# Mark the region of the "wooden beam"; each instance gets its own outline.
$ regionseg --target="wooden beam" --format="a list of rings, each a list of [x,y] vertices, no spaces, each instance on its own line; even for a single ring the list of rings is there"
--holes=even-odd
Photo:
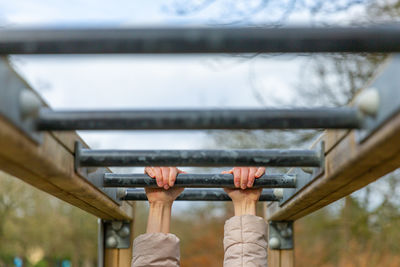
[[[78,140],[84,145],[83,141],[75,132],[57,133],[47,132],[43,133],[43,138],[40,144],[35,143],[23,133],[12,123],[4,116],[0,114],[0,169],[34,186],[92,214],[103,219],[132,219],[126,212],[130,206],[125,203],[120,206],[101,191],[83,178],[74,172],[74,143]],[[1,57],[2,69],[5,86],[20,86],[33,91],[25,80],[20,77],[10,65],[5,57]],[[44,106],[47,106],[45,101],[41,100]],[[5,97],[10,94],[5,93]]]
[[[43,142],[38,145],[33,142],[25,135],[3,117],[0,116],[0,168],[12,175],[19,178],[32,185],[96,216],[105,219],[130,219],[125,210],[128,206],[125,204],[120,206],[91,184],[74,172],[74,162],[73,149],[71,146],[72,141],[78,140],[82,141],[78,135],[74,133],[65,133],[57,136],[50,133],[43,133]]]
[[[329,149],[325,153],[326,158],[325,167],[325,173],[299,192],[290,200],[280,207],[276,202],[268,206],[268,220],[295,220],[321,208],[365,186],[386,174],[400,167],[400,114],[397,114],[391,118],[378,130],[365,141],[360,144],[357,140],[356,131],[351,131],[346,133],[330,130],[325,132],[322,138],[329,145]]]

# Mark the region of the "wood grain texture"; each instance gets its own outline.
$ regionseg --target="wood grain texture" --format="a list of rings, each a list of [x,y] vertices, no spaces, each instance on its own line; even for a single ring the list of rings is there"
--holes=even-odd
[[[280,255],[281,255],[279,250],[274,250],[268,249],[268,267],[281,267],[281,262]]]
[[[357,143],[356,132],[352,131],[346,134],[340,134],[336,131],[326,131],[322,139],[329,145],[330,150],[326,151],[325,173],[302,190],[293,198],[280,207],[277,203],[272,204],[268,206],[269,213],[268,220],[294,220],[302,217],[331,203],[365,186],[386,174],[400,167],[400,114],[397,114],[388,121],[377,131],[369,138],[361,144]]]
[[[44,133],[42,143],[38,145],[33,142],[23,134],[4,118],[0,116],[0,168],[12,175],[17,177],[38,188],[90,213],[104,219],[131,219],[124,210],[126,205],[122,208],[99,190],[74,172],[74,158],[71,146],[72,140],[82,140],[74,133],[63,133],[66,143],[63,143],[62,137],[56,138],[50,133]]]
[[[281,253],[280,257],[281,259],[281,263],[280,267],[293,267],[295,266],[294,255],[294,250],[281,250],[280,253]]]

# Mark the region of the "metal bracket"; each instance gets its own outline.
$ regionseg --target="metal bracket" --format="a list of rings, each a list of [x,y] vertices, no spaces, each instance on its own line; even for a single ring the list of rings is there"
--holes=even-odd
[[[42,136],[35,128],[35,119],[40,107],[45,105],[40,99],[30,88],[30,87],[12,68],[5,57],[0,57],[0,79],[1,83],[0,88],[0,115],[4,116],[9,121],[36,143],[41,143]]]
[[[78,140],[75,144],[75,162],[74,166],[75,170],[80,176],[84,178],[96,187],[103,192],[119,205],[121,204],[120,196],[119,198],[118,193],[118,188],[106,188],[103,186],[104,174],[111,172],[107,168],[97,167],[79,167],[79,153],[81,149],[82,145]]]
[[[319,168],[304,167],[302,168],[293,168],[287,173],[296,175],[296,188],[283,188],[283,197],[280,202],[280,205],[282,205],[295,195],[295,194],[301,190],[315,179],[322,175],[325,169],[325,146],[323,141],[319,142],[320,158],[321,163]]]
[[[293,249],[294,245],[293,238],[294,233],[293,228],[293,221],[270,221],[269,224],[269,248],[273,250],[284,250]]]
[[[369,87],[377,91],[379,104],[375,116],[365,116],[362,130],[357,130],[357,138],[360,143],[363,142],[389,119],[395,114],[400,112],[400,74],[400,55],[394,55],[390,60],[384,70]]]
[[[121,249],[126,248],[130,248],[131,233],[131,222],[119,221],[103,221],[104,231],[104,242],[105,248],[116,248]]]

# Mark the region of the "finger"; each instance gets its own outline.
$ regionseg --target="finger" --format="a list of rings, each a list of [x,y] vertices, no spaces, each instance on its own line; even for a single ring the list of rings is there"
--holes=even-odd
[[[259,167],[257,170],[256,174],[255,172],[255,177],[258,178],[260,177],[265,173],[266,169],[265,167]]]
[[[169,187],[168,183],[170,168],[168,167],[161,167],[162,175],[163,186],[166,191]]]
[[[155,176],[155,175],[151,167],[145,167],[144,171],[145,173],[146,174],[151,177],[154,178]]]
[[[232,169],[227,171],[223,171],[220,173],[225,174],[233,174],[233,170],[235,169]]]
[[[178,175],[180,173],[185,173],[186,174],[188,172],[178,169],[177,167],[176,170],[178,171]]]
[[[169,174],[169,187],[172,187],[175,183],[177,176],[179,170],[176,168],[171,168]]]
[[[236,188],[240,188],[240,183],[241,173],[241,169],[239,168],[234,168],[233,171],[234,179],[234,183]]]
[[[254,183],[255,177],[255,173],[257,172],[257,168],[255,167],[251,167],[249,171],[248,178],[247,187],[251,188],[251,186],[252,188]]]
[[[241,185],[241,189],[245,189],[247,188],[248,176],[249,172],[249,168],[245,167],[241,168],[241,179],[240,183]]]
[[[161,169],[160,167],[153,167],[153,170],[155,173],[157,184],[159,187],[163,187],[163,181]]]

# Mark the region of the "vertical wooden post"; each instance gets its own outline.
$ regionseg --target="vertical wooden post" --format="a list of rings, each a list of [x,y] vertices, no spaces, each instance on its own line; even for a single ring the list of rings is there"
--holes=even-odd
[[[104,251],[104,267],[129,267],[131,266],[132,254],[132,245],[134,233],[134,220],[132,219],[131,224],[131,242],[130,240],[131,245],[130,248],[124,249],[115,249],[105,248]],[[134,218],[134,213],[135,209],[134,202],[127,202],[127,204],[131,206],[130,212],[127,214],[131,215],[131,219],[132,218]]]
[[[273,250],[268,247],[268,267],[294,267],[295,265],[294,249],[288,250]],[[267,214],[268,210],[267,208],[267,204],[264,204],[264,218],[268,218]]]
[[[290,250],[274,250],[268,249],[268,267],[294,267],[295,265],[294,249]]]

